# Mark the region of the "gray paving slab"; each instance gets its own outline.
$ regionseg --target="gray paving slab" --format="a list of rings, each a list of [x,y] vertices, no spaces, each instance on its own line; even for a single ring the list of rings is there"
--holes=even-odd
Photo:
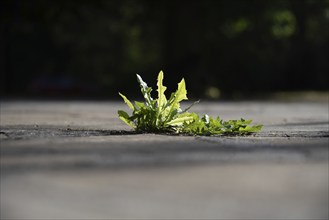
[[[159,219],[289,219],[328,219],[328,147],[329,143],[328,102],[202,102],[193,109],[200,114],[219,115],[224,119],[249,118],[265,126],[262,132],[255,135],[239,137],[213,137],[147,134],[135,134],[127,126],[117,119],[116,111],[120,109],[129,110],[119,102],[51,101],[2,101],[0,118],[1,164],[1,219],[116,219],[120,218]]]

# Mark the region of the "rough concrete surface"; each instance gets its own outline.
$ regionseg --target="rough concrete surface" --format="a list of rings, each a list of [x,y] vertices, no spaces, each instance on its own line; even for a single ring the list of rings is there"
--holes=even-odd
[[[117,118],[116,111],[120,109],[129,110],[119,102],[53,101],[2,101],[0,118],[1,164],[1,219],[166,219],[328,219],[328,147],[329,143],[328,102],[203,102],[191,109],[201,114],[219,115],[224,119],[245,118],[264,125],[263,131],[255,135],[239,137],[211,137],[144,134],[137,134],[133,132]]]

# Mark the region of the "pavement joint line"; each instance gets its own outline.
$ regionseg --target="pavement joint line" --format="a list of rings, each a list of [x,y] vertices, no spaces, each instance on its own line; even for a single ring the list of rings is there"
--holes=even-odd
[[[246,137],[251,138],[264,138],[269,137],[276,138],[280,138],[284,137],[291,138],[297,137],[302,138],[329,138],[329,131],[294,131],[290,132],[284,131],[273,131],[261,132],[257,134],[243,135],[242,136],[236,135],[222,135],[206,136],[194,135],[182,134],[160,133],[145,133],[133,131],[125,130],[113,130],[91,129],[65,129],[59,128],[52,129],[39,127],[37,128],[33,127],[21,129],[22,128],[10,128],[2,127],[0,131],[0,140],[17,140],[22,139],[41,138],[48,137],[46,138],[57,137],[77,137],[100,136],[109,136],[113,135],[117,136],[134,135],[144,135],[151,134],[167,136],[186,136],[203,137],[224,138],[229,137],[242,138]]]

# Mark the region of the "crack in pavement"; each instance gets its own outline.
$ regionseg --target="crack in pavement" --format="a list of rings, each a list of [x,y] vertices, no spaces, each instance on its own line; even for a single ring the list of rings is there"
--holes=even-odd
[[[22,128],[9,128],[5,127],[1,128],[0,133],[0,140],[11,140],[30,139],[34,138],[36,139],[45,138],[68,137],[79,137],[98,136],[121,135],[133,135],[142,134],[144,133],[134,131],[122,130],[103,130],[83,129],[61,128],[56,128],[30,127],[26,127]],[[312,138],[329,138],[329,131],[267,131],[263,131],[259,133],[241,136],[230,135],[212,136],[213,137],[242,137],[246,136],[251,137],[289,137]],[[192,136],[194,135],[176,134],[165,133],[159,135],[166,135],[175,136],[179,135],[184,136]]]

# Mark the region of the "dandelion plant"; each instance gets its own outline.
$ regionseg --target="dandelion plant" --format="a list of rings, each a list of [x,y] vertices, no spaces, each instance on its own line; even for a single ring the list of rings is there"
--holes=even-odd
[[[148,86],[146,82],[144,82],[140,75],[137,74],[137,79],[140,85],[141,91],[145,100],[144,102],[133,101],[134,103],[130,102],[123,94],[119,93],[125,102],[132,111],[131,115],[122,110],[118,111],[119,118],[128,125],[139,132],[164,133],[177,133],[195,135],[241,135],[259,132],[263,125],[250,125],[253,120],[243,120],[245,119],[223,121],[220,117],[215,118],[205,115],[201,117],[197,113],[187,111],[195,104],[199,102],[197,101],[183,111],[180,106],[180,102],[184,100],[188,100],[186,86],[184,78],[179,82],[177,90],[170,95],[169,99],[164,95],[167,88],[163,84],[164,75],[162,71],[159,72],[157,80],[157,89],[158,99],[153,99],[151,95],[152,88]]]

